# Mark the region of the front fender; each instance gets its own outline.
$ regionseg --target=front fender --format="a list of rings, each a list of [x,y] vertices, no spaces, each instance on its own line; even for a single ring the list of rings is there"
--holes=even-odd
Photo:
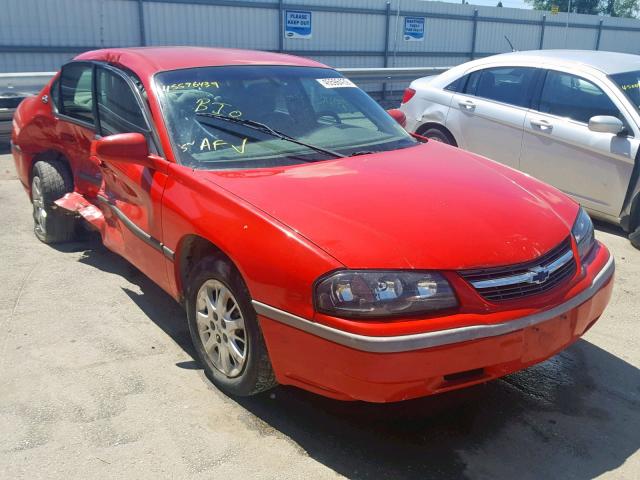
[[[313,282],[324,273],[342,267],[340,263],[317,246],[264,212],[217,185],[198,177],[198,172],[180,165],[171,164],[163,197],[162,220],[164,245],[175,252],[175,259],[180,258],[180,247],[185,236],[196,235],[208,240],[233,261],[245,281],[253,299],[310,318],[313,314],[312,290]],[[177,299],[181,294],[179,267],[177,263],[169,274],[172,293]]]

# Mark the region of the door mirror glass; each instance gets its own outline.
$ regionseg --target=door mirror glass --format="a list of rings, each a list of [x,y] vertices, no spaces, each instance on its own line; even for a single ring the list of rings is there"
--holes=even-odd
[[[405,127],[406,125],[406,116],[401,110],[397,109],[389,109],[391,110],[387,110],[387,112],[400,126]]]
[[[152,163],[149,157],[149,151],[146,137],[139,133],[122,133],[101,138],[93,141],[91,145],[91,155],[96,157],[100,161],[120,163],[131,163],[140,165],[146,167],[152,167]]]
[[[588,124],[588,129],[595,132],[604,133],[608,133],[616,135],[621,133],[626,129],[622,121],[616,117],[612,116],[602,115],[598,115],[590,118]]]

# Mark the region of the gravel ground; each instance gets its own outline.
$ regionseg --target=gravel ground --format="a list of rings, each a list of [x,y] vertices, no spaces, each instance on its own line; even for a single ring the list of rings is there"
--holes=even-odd
[[[616,229],[600,226],[596,236],[610,247],[617,260],[616,288],[609,309],[583,340],[545,363],[515,375],[468,390],[392,405],[335,402],[295,389],[282,387],[250,399],[233,400],[221,394],[208,382],[195,362],[182,310],[171,299],[133,267],[92,240],[54,248],[42,244],[33,236],[29,202],[15,176],[10,155],[0,155],[0,339],[0,478],[58,479],[83,478],[160,478],[319,479],[345,477],[357,479],[452,478],[490,479],[591,478],[639,479],[640,466],[640,255]]]

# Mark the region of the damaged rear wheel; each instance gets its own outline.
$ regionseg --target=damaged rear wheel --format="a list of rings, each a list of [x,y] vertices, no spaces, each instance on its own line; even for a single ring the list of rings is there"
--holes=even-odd
[[[73,181],[70,173],[64,164],[56,160],[41,160],[34,163],[31,185],[31,199],[33,207],[34,231],[38,239],[47,244],[69,241],[73,239],[75,234],[75,220],[73,216],[64,213],[55,207],[54,201],[73,191]]]

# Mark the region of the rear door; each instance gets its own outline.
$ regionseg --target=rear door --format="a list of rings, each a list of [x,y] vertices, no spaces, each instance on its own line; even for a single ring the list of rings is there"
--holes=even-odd
[[[615,218],[620,214],[638,150],[638,139],[634,137],[631,121],[624,112],[624,107],[606,87],[595,79],[555,70],[548,70],[539,97],[526,117],[520,169],[554,186],[572,196],[587,208]],[[588,127],[589,118],[596,115],[608,115],[617,117],[629,126],[629,134],[622,136],[591,131]]]
[[[446,125],[452,132],[460,147],[518,169],[525,116],[529,108],[538,72],[534,67],[505,66],[482,69],[470,73],[463,91],[454,95],[447,118]]]
[[[113,67],[103,65],[96,68],[95,86],[98,120],[98,132],[101,137],[123,133],[140,133],[146,136],[154,167],[150,168],[132,163],[98,159],[103,180],[103,184],[98,196],[99,203],[107,219],[104,241],[107,246],[121,254],[158,284],[166,288],[167,279],[165,262],[169,260],[162,247],[161,201],[167,177],[166,172],[167,163],[162,156],[152,128],[151,118],[138,86],[131,75]]]
[[[71,62],[63,67],[58,79],[52,86],[51,94],[56,112],[55,143],[68,159],[72,167],[75,189],[85,195],[92,196],[101,184],[100,170],[89,160],[91,143],[95,137],[96,127],[96,118],[92,86],[95,66],[92,62]]]

